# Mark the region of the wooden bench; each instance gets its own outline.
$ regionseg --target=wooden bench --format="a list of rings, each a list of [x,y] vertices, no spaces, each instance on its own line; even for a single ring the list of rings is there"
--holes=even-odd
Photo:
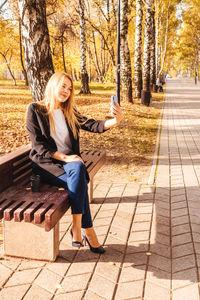
[[[0,219],[3,219],[4,247],[4,254],[6,255],[30,258],[48,260],[54,261],[58,255],[59,249],[59,221],[69,208],[69,198],[67,190],[53,186],[47,185],[41,185],[40,192],[32,193],[30,186],[30,178],[32,174],[32,164],[29,156],[30,144],[0,158]],[[88,171],[90,177],[89,192],[90,201],[92,201],[93,195],[93,179],[95,175],[104,163],[106,156],[105,152],[93,151],[83,151],[81,154]]]

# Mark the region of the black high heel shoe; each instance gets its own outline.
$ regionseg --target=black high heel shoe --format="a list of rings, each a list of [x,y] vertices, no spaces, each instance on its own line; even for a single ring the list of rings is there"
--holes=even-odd
[[[71,228],[70,232],[72,239],[72,246],[75,247],[79,247],[79,248],[84,246],[82,242],[74,241],[73,240],[73,233]]]
[[[82,232],[82,236],[84,240],[86,246],[86,242],[87,242],[90,248],[90,251],[94,253],[98,253],[101,254],[105,253],[106,250],[101,246],[97,247],[96,248],[91,246],[90,242],[89,242],[85,233],[86,232]]]

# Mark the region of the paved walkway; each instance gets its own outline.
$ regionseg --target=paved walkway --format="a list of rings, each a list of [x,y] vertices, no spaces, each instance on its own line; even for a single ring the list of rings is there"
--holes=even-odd
[[[101,183],[96,185],[94,202],[91,206],[94,219],[94,224],[101,242],[107,249],[106,254],[100,256],[91,253],[87,247],[78,251],[71,247],[71,240],[68,230],[71,224],[71,217],[69,213],[63,218],[60,227],[60,254],[55,263],[42,262],[0,257],[0,299],[16,300],[20,299],[31,300],[51,299],[66,300],[79,300],[83,299],[94,300],[142,299],[149,300],[199,300],[200,234],[200,190],[199,186],[200,166],[200,87],[195,87],[193,83],[169,80],[160,138],[159,159],[152,185],[141,185],[136,183],[118,184]]]

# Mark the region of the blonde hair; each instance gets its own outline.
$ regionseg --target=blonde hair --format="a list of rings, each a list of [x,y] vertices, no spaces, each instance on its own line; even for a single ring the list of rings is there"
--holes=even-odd
[[[66,73],[64,72],[57,72],[52,75],[47,84],[45,90],[44,97],[43,101],[40,102],[40,104],[45,106],[47,111],[48,117],[49,115],[50,126],[53,132],[55,132],[55,126],[54,121],[52,115],[53,110],[57,108],[63,109],[62,110],[66,118],[75,138],[77,138],[78,134],[78,130],[80,126],[80,123],[77,117],[79,115],[76,110],[74,104],[74,87],[72,78]],[[71,83],[71,92],[69,98],[64,102],[62,102],[56,101],[55,91],[58,87],[62,85],[65,78],[69,79]]]

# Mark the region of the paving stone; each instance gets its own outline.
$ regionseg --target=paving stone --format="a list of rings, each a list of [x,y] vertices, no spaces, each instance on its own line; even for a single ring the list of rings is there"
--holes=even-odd
[[[152,253],[152,254],[149,258],[149,265],[156,268],[160,269],[167,272],[171,272],[171,263],[170,259],[167,258],[159,255],[157,254]]]
[[[172,194],[171,198],[171,202],[173,203],[177,202],[181,202],[185,200],[186,200],[185,194],[178,194],[180,195],[175,195],[173,196]]]
[[[199,233],[200,231],[200,224],[192,224],[194,223],[191,224],[192,232],[194,232]]]
[[[24,262],[23,260],[19,266],[18,265],[17,271],[25,270],[28,269],[32,269],[41,268],[47,263],[43,261],[29,260],[24,260]]]
[[[191,234],[190,233],[187,233],[178,235],[172,237],[172,247],[176,246],[181,245],[192,242]]]
[[[23,299],[26,300],[35,300],[33,299],[42,300],[51,300],[52,298],[52,294],[48,292],[42,288],[36,285],[32,285]]]
[[[13,272],[13,271],[6,267],[1,264],[0,265],[0,287],[7,281]]]
[[[139,215],[135,215],[134,220],[134,222],[146,222],[151,221],[152,215],[150,214],[137,214]]]
[[[167,210],[171,209],[170,208],[170,204],[169,201],[164,201],[156,199],[155,204],[156,204],[156,208],[161,208]]]
[[[127,255],[128,254],[133,253],[143,252],[147,252],[149,248],[149,244],[148,242],[144,242],[132,241],[133,242],[128,242],[128,246],[126,250]]]
[[[31,269],[27,270],[24,270],[15,272],[10,278],[6,284],[5,287],[13,286],[18,285],[28,284],[33,282],[33,281],[39,273],[40,271],[40,269]]]
[[[139,281],[135,282],[130,282],[122,283],[118,284],[118,286],[115,298],[117,300],[132,299],[140,297],[142,297],[144,282],[145,281]]]
[[[162,255],[163,256],[167,258],[170,258],[171,256],[171,248],[168,246],[158,243],[154,244],[151,244],[150,247],[150,252],[160,255],[161,253]]]
[[[156,242],[157,243],[158,243],[168,246],[170,245],[170,237],[163,234],[157,233],[155,238]]]
[[[94,274],[91,281],[89,285],[89,290],[90,290],[100,296],[108,300],[112,299],[113,294],[115,286],[115,283],[112,282],[106,278],[102,278],[104,277],[97,275],[99,274]]]
[[[180,225],[172,227],[172,236],[179,235],[184,233],[188,233],[190,232],[190,228],[189,224],[182,224],[184,225]]]
[[[142,223],[133,222],[132,228],[131,230],[132,232],[143,231],[150,230],[151,223],[149,222],[140,222]]]
[[[94,268],[96,263],[92,261],[77,262],[76,259],[73,264],[72,263],[69,269],[67,274],[68,276],[73,275],[77,275],[86,273],[90,273],[92,272]]]
[[[161,216],[170,217],[170,211],[167,209],[159,207],[156,206],[156,214]]]
[[[123,267],[128,267],[133,266],[133,267],[146,264],[147,262],[147,257],[146,253],[133,253],[131,254],[126,254],[123,265]]]
[[[171,274],[162,270],[155,268],[151,266],[148,266],[147,271],[146,280],[155,284],[161,286],[165,288],[170,289],[171,281]]]
[[[62,277],[57,274],[54,273],[49,270],[45,269],[41,271],[41,272],[34,282],[36,284],[46,290],[50,292],[50,293],[54,293],[59,285],[62,279]]]
[[[158,225],[157,223],[156,230],[158,233],[161,233],[165,235],[168,235],[169,237],[170,233],[170,227],[162,224],[160,224]]]
[[[173,273],[190,268],[194,267],[195,265],[195,258],[193,254],[186,256],[173,259],[172,262],[172,271]]]
[[[78,291],[81,290],[85,290],[89,280],[91,276],[91,273],[83,273],[85,274],[69,276],[65,276],[64,280],[60,283],[60,287],[61,286],[57,291],[57,295],[65,293]]]
[[[145,288],[145,292],[144,299],[147,300],[155,300],[159,299],[166,300],[170,300],[170,290],[159,286],[147,281],[146,284]]]
[[[172,289],[176,289],[182,287],[183,287],[190,284],[198,281],[197,276],[196,268],[193,268],[189,269],[174,273],[172,276]]]
[[[189,223],[189,219],[188,216],[178,216],[180,217],[172,218],[171,222],[172,226],[182,225],[183,224],[187,224]]]
[[[140,280],[145,280],[145,277],[146,265],[141,265],[138,267],[134,267],[134,266],[123,268],[122,269],[119,280],[120,283],[125,282],[135,281]]]
[[[83,299],[83,297],[84,291],[75,291],[77,292],[71,292],[57,295],[52,299],[56,300],[79,300]],[[85,297],[84,298],[85,300]]]
[[[193,232],[192,237],[193,235],[193,241],[196,242],[200,242],[200,233]]]
[[[110,262],[114,262],[116,266],[120,267],[121,265],[121,263],[123,259],[124,254],[120,252],[115,250],[115,249],[108,248],[104,254],[100,256],[99,261],[102,262],[106,262],[106,263]]]
[[[21,286],[16,286],[5,288],[0,291],[0,299],[3,300],[21,300],[27,291],[29,289],[30,285],[19,285]]]
[[[64,276],[68,269],[70,265],[70,263],[65,260],[61,258],[57,258],[55,262],[54,263],[50,263],[46,265],[46,268],[51,271],[61,276]]]
[[[84,300],[106,300],[106,299],[89,290],[87,290],[85,297],[84,295]],[[60,300],[59,298],[58,300]],[[65,300],[64,298],[63,300]]]
[[[105,278],[109,278],[108,279],[115,283],[117,280],[120,270],[121,269],[117,266],[116,266],[115,262],[111,261],[107,262],[98,262],[95,271],[95,273]]]
[[[14,259],[5,259],[1,260],[1,264],[5,266],[14,271],[15,270],[16,270],[21,263],[22,260],[21,259],[17,259],[13,258]]]
[[[184,256],[191,254],[195,253],[194,252],[193,245],[192,243],[187,243],[187,244],[176,246],[172,248],[172,258],[176,258]]]
[[[160,224],[168,226],[170,225],[170,221],[168,217],[162,216],[158,216],[160,215],[156,216],[156,220],[157,224]]]
[[[187,286],[183,288],[178,289],[173,292],[173,300],[197,300],[199,299],[199,295],[198,284],[192,284],[194,285]]]
[[[171,217],[174,218],[187,215],[188,213],[188,209],[186,208],[177,208],[179,209],[175,209],[171,211]]]
[[[149,231],[139,231],[135,232],[131,232],[131,233],[129,237],[129,241],[148,241],[149,239]]]
[[[173,209],[171,210],[184,209],[182,208],[187,208],[187,202],[185,201],[180,201],[182,202],[178,202],[172,203],[171,208]]]

